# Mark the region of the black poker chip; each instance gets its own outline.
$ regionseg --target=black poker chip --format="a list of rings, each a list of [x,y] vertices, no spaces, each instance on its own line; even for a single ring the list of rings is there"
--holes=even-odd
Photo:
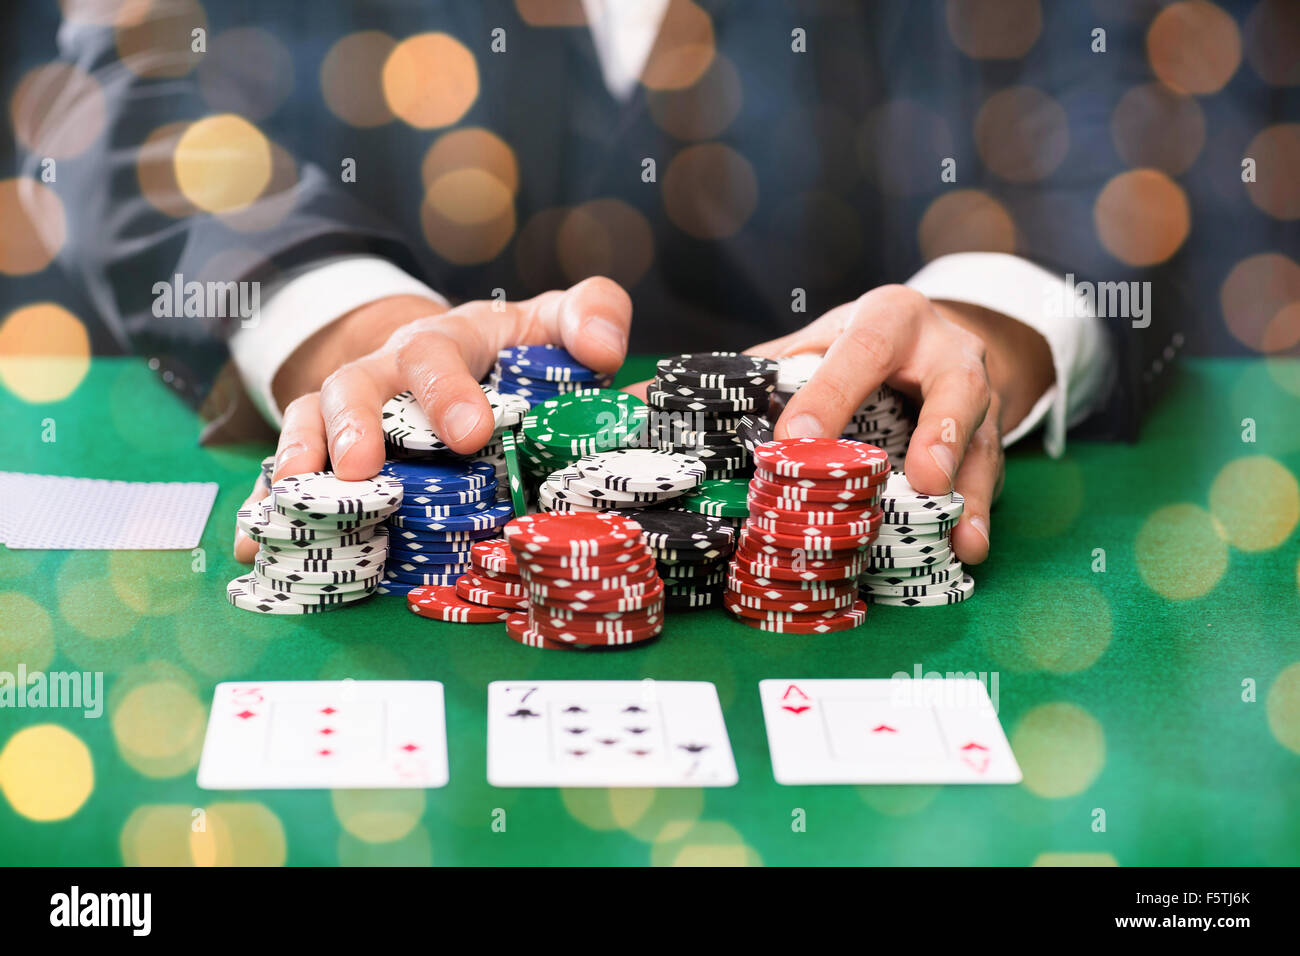
[[[748,415],[742,417],[736,429],[736,433],[740,439],[742,445],[752,454],[757,446],[773,440],[774,433],[772,424],[768,417],[761,415]]]
[[[718,388],[750,385],[775,386],[780,364],[774,360],[730,352],[698,352],[684,354],[663,359],[657,363],[657,374],[666,382]]]
[[[713,401],[745,399],[758,401],[767,397],[774,390],[765,386],[708,387],[689,384],[668,382],[656,379],[653,384],[656,390],[669,394]]]
[[[769,398],[766,394],[760,398],[708,399],[674,395],[651,386],[647,390],[647,402],[653,408],[685,412],[698,412],[719,417],[738,417],[749,412],[767,412]]]
[[[722,589],[716,590],[696,590],[687,594],[665,595],[664,599],[664,606],[666,611],[680,611],[719,606],[723,603]]]
[[[626,513],[642,527],[645,544],[656,554],[660,552],[676,555],[684,552],[691,554],[713,551],[725,554],[732,550],[735,534],[734,529],[711,516],[694,512],[648,509]]]

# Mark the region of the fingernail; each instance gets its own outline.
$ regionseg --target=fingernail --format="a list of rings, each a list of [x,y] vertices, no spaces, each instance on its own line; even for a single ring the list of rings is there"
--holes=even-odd
[[[339,463],[350,449],[358,442],[361,436],[360,431],[351,425],[347,425],[336,434],[330,453],[332,467],[337,468]]]
[[[817,417],[808,413],[803,413],[794,417],[787,425],[787,435],[792,438],[815,437],[821,437],[823,433],[822,426]]]
[[[990,542],[989,530],[987,523],[982,517],[972,517],[969,523],[985,540],[987,547]]]
[[[479,422],[481,413],[478,404],[462,401],[452,405],[444,416],[443,421],[443,439],[450,442],[458,442],[463,439],[475,429]]]
[[[590,338],[597,344],[617,354],[622,354],[625,348],[624,336],[620,328],[607,320],[598,318],[592,318],[584,325],[582,331],[583,336]]]
[[[929,447],[929,452],[932,459],[948,480],[949,487],[951,490],[953,475],[956,467],[955,456],[945,443],[935,443]]]
[[[277,455],[273,473],[273,478],[283,477],[280,473],[284,466],[286,461],[299,454],[306,451],[306,445],[300,442],[294,442],[287,445],[279,451]]]

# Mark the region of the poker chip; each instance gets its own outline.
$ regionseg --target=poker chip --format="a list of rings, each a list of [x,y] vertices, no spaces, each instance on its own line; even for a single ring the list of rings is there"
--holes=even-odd
[[[410,452],[450,452],[449,448],[434,432],[423,408],[415,397],[408,391],[395,396],[385,403],[381,411],[381,425],[387,442],[394,447]],[[500,428],[512,418],[521,419],[524,406],[511,396],[503,396],[489,385],[484,384],[479,386],[492,411],[495,428]]]
[[[517,517],[504,527],[504,536],[516,553],[588,555],[617,550],[627,546],[627,541],[640,540],[641,530],[637,523],[623,516],[608,514],[565,514],[544,513]]]
[[[755,414],[742,417],[736,428],[736,433],[744,447],[752,454],[758,446],[773,440],[773,425],[765,415]]]
[[[861,502],[817,503],[802,502],[792,499],[775,499],[750,491],[750,501],[753,517],[790,524],[823,525],[831,526],[846,525],[864,521],[869,522],[882,513],[873,505],[863,507]]]
[[[350,603],[369,595],[379,581],[379,574],[364,580],[339,584],[295,584],[263,578],[255,570],[251,576],[251,589],[254,594],[265,597],[275,597],[283,595],[292,601],[305,604],[335,604]]]
[[[518,569],[512,550],[504,538],[495,538],[490,540],[475,542],[470,549],[473,562],[475,566],[491,572],[502,572],[517,575]]]
[[[828,524],[784,520],[770,517],[765,514],[751,517],[750,527],[768,533],[792,536],[821,536],[835,538],[857,536],[868,536],[871,541],[875,539],[874,533],[881,523],[881,513],[877,511],[864,519]]]
[[[627,517],[632,518],[641,526],[646,544],[653,549],[714,551],[729,550],[735,539],[735,531],[715,518],[702,514],[685,511],[657,510],[646,510],[633,513],[623,512]]]
[[[867,616],[867,607],[864,601],[859,600],[850,608],[825,615],[814,615],[809,619],[801,618],[793,620],[757,620],[738,616],[740,622],[757,629],[777,633],[800,634],[806,635],[832,633],[853,629],[865,623]]]
[[[926,587],[937,584],[943,584],[960,578],[964,572],[962,563],[955,559],[944,565],[935,565],[895,572],[865,573],[859,576],[859,583],[862,587],[877,590],[899,587]]]
[[[399,506],[402,502],[404,487],[400,479],[382,475],[363,480],[349,481],[341,479],[331,472],[316,472],[283,477],[270,487],[276,508],[286,514],[327,514],[352,516],[369,512],[378,512]]]
[[[863,485],[855,488],[820,486],[814,483],[800,484],[791,484],[782,479],[768,480],[757,471],[748,484],[749,489],[768,498],[789,499],[814,503],[848,503],[862,501],[871,501],[880,495],[880,483]]]
[[[719,517],[744,517],[748,516],[747,482],[733,478],[704,480],[690,493],[681,499],[680,505],[687,510]]]
[[[458,584],[463,584],[468,587],[475,588],[508,597],[521,598],[526,597],[526,590],[521,579],[511,580],[496,579],[482,576],[474,568],[461,578]]]
[[[811,621],[834,618],[838,614],[852,607],[858,600],[856,593],[843,597],[816,601],[806,600],[786,602],[777,602],[751,597],[739,596],[729,590],[725,596],[726,608],[735,616],[752,621]]]
[[[478,462],[453,463],[447,462],[389,460],[382,466],[381,473],[397,478],[402,482],[407,497],[420,490],[428,494],[453,494],[482,488],[496,480],[495,470],[489,464]]]
[[[620,492],[682,492],[694,487],[704,478],[705,470],[699,459],[688,455],[664,453],[652,449],[629,448],[587,456],[578,460],[574,466],[580,480],[592,486]]]
[[[588,631],[564,627],[555,627],[540,621],[535,613],[530,613],[528,618],[530,630],[547,640],[564,644],[601,645],[611,646],[637,644],[658,636],[663,628],[662,620],[641,627],[599,631]]]
[[[923,593],[893,594],[871,591],[865,593],[866,599],[875,604],[904,607],[933,606],[960,603],[968,599],[974,590],[974,580],[969,574],[965,574],[956,582],[929,588]]]
[[[311,605],[295,602],[285,594],[268,595],[257,593],[254,588],[255,575],[250,574],[234,578],[227,586],[227,598],[230,604],[240,609],[265,614],[281,614],[298,615],[321,612],[330,609],[331,605]]]
[[[385,556],[378,555],[374,557],[361,559],[351,567],[336,569],[308,569],[268,563],[260,559],[254,561],[254,569],[257,575],[263,578],[288,584],[339,584],[364,581],[372,578],[383,569]]]
[[[470,552],[466,550],[444,551],[412,551],[399,548],[393,548],[388,551],[388,560],[395,564],[430,565],[456,565],[470,563]]]
[[[548,344],[515,346],[500,350],[498,354],[497,363],[503,373],[526,376],[532,379],[550,382],[593,381],[601,377],[599,373],[581,364],[564,348]]]
[[[519,460],[516,438],[512,431],[507,431],[502,437],[503,450],[507,468],[509,492],[514,514],[519,515],[526,514],[528,510],[524,484],[523,470]]]
[[[856,594],[857,587],[853,582],[818,583],[801,587],[781,587],[773,585],[763,585],[755,583],[752,578],[733,573],[727,580],[728,590],[740,598],[752,598],[776,604],[791,602],[814,602],[838,599]]]
[[[925,553],[888,556],[873,554],[868,557],[870,570],[874,573],[878,573],[880,569],[925,567],[941,563],[946,563],[953,554],[946,545],[942,550],[930,551]]]
[[[534,408],[523,424],[523,432],[528,442],[556,453],[580,456],[623,447],[644,429],[647,412],[644,403],[626,392],[602,389],[583,392],[546,401]]]
[[[455,587],[443,586],[414,587],[407,595],[408,606],[411,611],[420,616],[455,623],[492,623],[506,620],[511,615],[511,610],[487,607],[464,600],[457,595]]]
[[[492,497],[464,503],[444,504],[410,503],[404,502],[392,515],[400,517],[423,518],[429,519],[471,514],[482,512],[495,504],[495,487]]]
[[[514,516],[514,509],[511,502],[500,502],[487,508],[466,513],[435,517],[419,516],[397,513],[389,517],[390,526],[404,529],[440,533],[492,531],[502,526]]]
[[[761,398],[698,398],[681,396],[650,386],[646,391],[647,402],[651,407],[672,411],[684,411],[701,412],[719,415],[732,413],[763,412],[767,410],[768,402],[766,395]]]
[[[698,352],[684,354],[659,360],[656,367],[658,377],[670,382],[678,382],[709,387],[725,387],[746,382],[756,384],[775,386],[780,367],[778,362],[769,359],[730,352]]]
[[[396,584],[409,586],[430,585],[454,585],[465,572],[461,570],[449,571],[445,573],[409,573],[388,569],[380,585],[387,585]]]
[[[809,479],[865,479],[887,472],[889,468],[888,456],[878,448],[864,443],[842,439],[814,438],[789,438],[767,442],[755,450],[754,455],[756,465],[778,476]]]

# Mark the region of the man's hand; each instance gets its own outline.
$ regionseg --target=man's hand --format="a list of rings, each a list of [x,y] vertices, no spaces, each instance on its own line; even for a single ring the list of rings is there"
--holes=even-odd
[[[630,297],[610,279],[593,277],[565,291],[553,291],[522,302],[473,301],[448,310],[431,301],[405,295],[371,303],[336,321],[298,348],[272,386],[277,399],[285,408],[273,478],[323,470],[328,459],[339,476],[352,481],[376,475],[385,460],[380,411],[386,400],[408,389],[418,399],[438,435],[454,450],[467,454],[485,445],[493,431],[493,416],[477,382],[487,374],[501,349],[513,345],[560,344],[591,369],[612,374],[624,361],[632,310]],[[252,562],[258,545],[236,530],[235,555],[240,562]],[[244,507],[263,498],[268,490],[260,480]]]
[[[945,494],[954,488],[965,497],[964,513],[952,536],[957,557],[965,563],[983,562],[989,551],[989,511],[1003,480],[1002,431],[1018,424],[1055,379],[1047,341],[1033,329],[998,313],[962,304],[935,302],[904,286],[883,286],[832,310],[797,332],[750,348],[749,353],[774,358],[809,352],[826,352],[826,359],[808,383],[790,399],[775,427],[775,438],[837,436],[868,395],[884,383],[920,401],[920,412],[904,466],[910,484],[924,494]]]

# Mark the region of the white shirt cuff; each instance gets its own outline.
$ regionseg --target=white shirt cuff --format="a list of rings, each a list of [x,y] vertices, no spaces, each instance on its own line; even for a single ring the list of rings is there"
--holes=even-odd
[[[1045,420],[1044,447],[1053,458],[1063,454],[1067,428],[1083,419],[1104,401],[1112,383],[1113,359],[1108,335],[1094,312],[1074,297],[1073,275],[1067,280],[1024,259],[1004,253],[972,252],[946,255],[927,264],[905,284],[930,298],[959,302],[983,307],[1010,317],[1040,332],[1049,344],[1057,380],[1037,401],[1029,413],[1002,438],[1005,446],[1015,442]]]
[[[269,422],[279,426],[283,413],[276,403],[271,386],[277,372],[300,345],[318,331],[356,308],[384,297],[407,294],[423,296],[446,306],[446,299],[387,260],[378,257],[350,255],[326,259],[301,268],[269,286],[254,322],[237,330],[229,342],[230,353],[252,398]]]

